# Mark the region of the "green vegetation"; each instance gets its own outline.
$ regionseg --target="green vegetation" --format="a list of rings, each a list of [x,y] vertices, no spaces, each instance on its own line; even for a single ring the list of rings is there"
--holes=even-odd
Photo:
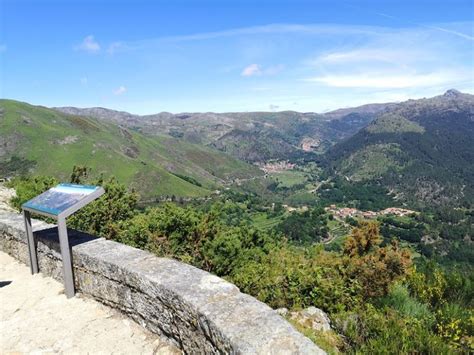
[[[300,171],[294,170],[287,170],[276,173],[270,174],[278,183],[278,188],[291,188],[297,186],[305,185],[307,181],[306,173]]]
[[[5,176],[9,177],[17,174],[20,175],[27,175],[31,169],[33,169],[37,162],[12,155],[8,161],[3,162],[0,166],[0,176]]]
[[[292,213],[276,226],[276,230],[280,232],[284,235],[291,241],[301,243],[311,243],[318,242],[325,238],[328,238],[329,234],[328,226],[327,225],[329,217],[322,208],[313,208],[315,209],[305,211],[301,213]]]
[[[423,100],[413,100],[400,104],[388,114],[383,115],[353,136],[329,149],[323,160],[333,176],[337,177],[346,176],[353,180],[363,180],[367,183],[378,184],[396,192],[399,200],[421,208],[430,208],[434,206],[472,207],[474,199],[474,153],[473,146],[474,129],[471,118],[474,101],[473,96],[457,93],[454,101],[451,96],[445,95]]]
[[[392,207],[398,204],[393,197],[385,187],[376,183],[365,183],[359,182],[355,183],[351,183],[341,178],[334,178],[331,182],[323,183],[318,191],[321,201],[321,205],[338,204],[345,206],[357,208],[363,210],[380,210],[388,207]]]
[[[402,160],[398,157],[403,157],[403,154],[398,144],[375,144],[364,147],[352,154],[342,162],[339,173],[350,178],[351,180],[356,181],[376,179],[390,171],[394,172],[401,171],[403,167],[399,161]]]
[[[415,260],[413,251],[400,245],[397,238],[385,238],[380,232],[378,223],[359,221],[337,251],[327,251],[318,241],[338,224],[320,208],[299,212],[287,213],[279,204],[267,211],[257,197],[230,191],[217,200],[202,204],[183,206],[167,203],[141,211],[137,210],[137,194],[128,190],[114,179],[91,180],[84,167],[76,167],[70,179],[76,182],[91,182],[105,186],[106,194],[71,218],[69,226],[146,250],[161,256],[172,257],[221,276],[236,284],[239,288],[275,308],[284,307],[295,310],[314,305],[327,312],[333,321],[335,332],[317,332],[298,324],[298,329],[330,352],[387,353],[444,353],[472,351],[474,282],[472,268],[447,267],[422,257]],[[16,179],[11,183],[17,190],[16,206],[55,183],[53,178],[40,177]],[[405,218],[400,220],[385,218],[381,220],[382,229],[387,228],[388,234],[397,233],[397,229],[418,228],[421,223]],[[270,219],[279,219],[281,223],[265,228],[254,227],[254,220],[261,221],[264,214]],[[452,215],[450,219],[463,221],[463,217]],[[298,225],[301,230],[304,241],[296,231]]]
[[[17,196],[12,202],[17,208],[25,201],[57,183],[57,179],[103,185],[107,193],[71,218],[69,226],[191,264],[225,278],[272,307],[285,307],[293,311],[314,305],[329,313],[334,331],[318,332],[296,323],[297,328],[330,353],[473,353],[474,247],[473,126],[470,120],[473,102],[470,95],[452,94],[440,97],[398,104],[336,111],[325,115],[301,114],[295,112],[157,115],[150,121],[118,120],[130,129],[111,123],[115,119],[99,119],[65,114],[8,100],[0,100],[1,174],[16,177],[9,183],[17,189]],[[391,207],[410,208],[418,212],[406,216],[380,215],[370,221],[351,217],[343,218],[324,210],[330,205],[376,211]],[[292,169],[266,174],[246,162],[268,162],[269,158],[287,168],[287,162],[295,164]],[[317,144],[316,152],[304,152],[298,148],[305,137]],[[380,111],[388,111],[367,127],[340,143],[332,144],[354,133]],[[116,179],[102,178],[115,173]]]
[[[245,178],[257,176],[262,174],[257,168],[207,147],[178,140],[169,136],[156,136],[151,138],[134,131],[109,123],[92,118],[65,114],[46,108],[10,100],[0,100],[0,134],[4,143],[0,156],[0,175],[5,176],[19,176],[31,173],[38,175],[52,175],[64,181],[74,165],[88,166],[95,177],[114,175],[118,181],[139,189],[143,199],[164,196],[198,197],[208,195],[225,181],[238,177]]]
[[[388,113],[390,114],[385,114],[379,117],[375,123],[369,124],[366,128],[368,132],[373,133],[405,133],[409,132],[416,133],[424,133],[425,129],[417,123],[409,120],[402,116],[398,114],[392,114]]]

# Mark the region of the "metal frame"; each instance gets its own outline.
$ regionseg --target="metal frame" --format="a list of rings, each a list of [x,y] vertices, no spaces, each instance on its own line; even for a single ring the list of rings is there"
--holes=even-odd
[[[66,296],[71,299],[75,294],[74,277],[72,263],[71,249],[69,243],[66,222],[66,218],[78,210],[104,194],[105,191],[101,186],[72,206],[57,215],[52,214],[27,207],[22,207],[25,224],[29,253],[31,274],[39,273],[36,241],[32,230],[31,217],[31,213],[39,214],[51,218],[56,219],[58,223],[58,233],[63,264],[63,276]]]

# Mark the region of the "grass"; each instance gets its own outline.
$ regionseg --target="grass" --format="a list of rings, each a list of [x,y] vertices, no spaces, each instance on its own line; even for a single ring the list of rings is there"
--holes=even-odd
[[[251,218],[252,220],[252,225],[262,230],[268,230],[274,227],[279,224],[282,220],[284,216],[269,217],[267,213],[265,212],[260,212],[253,214]]]
[[[343,348],[343,342],[340,336],[335,332],[331,330],[327,331],[318,331],[302,325],[298,322],[288,318],[287,320],[301,333],[307,337],[317,345],[323,350],[330,354],[340,354],[339,348]]]
[[[135,188],[144,199],[159,196],[198,197],[208,195],[226,180],[235,177],[249,177],[262,174],[256,167],[204,146],[193,144],[167,136],[151,137],[91,118],[63,114],[49,109],[11,100],[0,100],[1,119],[0,124],[0,134],[9,142],[9,149],[0,162],[7,162],[13,156],[34,161],[32,173],[53,176],[67,182],[74,165],[84,165],[90,168],[93,175],[115,176],[119,181]],[[173,174],[188,176],[198,182],[200,187]]]
[[[301,184],[305,184],[307,181],[306,177],[304,172],[293,170],[287,170],[282,172],[272,173],[271,175],[274,179],[279,181],[280,185],[280,186],[290,188],[296,185]]]

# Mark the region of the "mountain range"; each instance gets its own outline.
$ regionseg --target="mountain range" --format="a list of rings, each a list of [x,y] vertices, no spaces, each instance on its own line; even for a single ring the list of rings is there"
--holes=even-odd
[[[449,89],[445,94],[428,99],[412,100],[393,106],[350,138],[330,148],[325,156],[326,166],[330,168],[333,175],[342,176],[351,181],[360,182],[376,182],[391,189],[400,199],[421,205],[453,203],[459,205],[473,203],[474,191],[474,96]]]
[[[64,180],[68,179],[74,165],[82,165],[91,168],[93,174],[113,175],[123,182],[138,190],[144,198],[168,195],[195,197],[209,195],[213,190],[227,182],[237,178],[247,178],[263,174],[258,168],[206,146],[189,143],[167,135],[146,136],[138,132],[108,121],[91,117],[65,114],[55,110],[10,100],[0,100],[0,175],[11,176],[20,173],[32,172],[36,174],[52,175]]]
[[[165,134],[190,143],[210,146],[247,162],[262,162],[271,159],[289,159],[306,151],[323,152],[331,145],[353,134],[373,120],[376,115],[386,110],[392,104],[364,105],[357,108],[339,110],[325,114],[293,112],[295,111],[271,112],[202,113],[187,113],[173,114],[166,112],[145,116],[133,115],[125,112],[110,110],[103,108],[93,108],[57,107],[53,109],[64,113],[92,117],[108,122],[120,125],[149,136],[153,136]]]
[[[452,202],[461,203],[472,200],[474,175],[474,118],[474,96],[449,89],[445,94],[431,98],[397,103],[371,104],[353,108],[345,108],[323,114],[292,112],[186,113],[173,114],[166,112],[142,116],[104,108],[42,107],[11,100],[0,100],[0,159],[2,166],[0,174],[7,175],[29,172],[55,175],[64,179],[71,170],[73,165],[88,165],[95,173],[113,174],[122,181],[138,189],[144,198],[167,195],[198,197],[206,195],[238,180],[258,178],[264,174],[255,164],[286,160],[298,165],[316,161],[330,176],[343,178],[350,182],[368,182],[386,186],[400,199],[423,204]]]

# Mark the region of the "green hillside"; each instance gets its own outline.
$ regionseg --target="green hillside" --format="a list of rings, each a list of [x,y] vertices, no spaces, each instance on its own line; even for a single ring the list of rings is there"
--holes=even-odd
[[[244,178],[262,174],[257,168],[208,147],[193,144],[167,136],[146,137],[142,134],[115,124],[98,120],[93,118],[66,114],[50,109],[10,100],[0,100],[0,175],[10,176],[27,172],[38,174],[53,175],[63,180],[67,179],[74,165],[86,165],[92,169],[92,174],[114,175],[121,181],[138,190],[143,198],[167,195],[194,197],[207,195],[223,183],[237,177]]]
[[[333,175],[344,177],[353,182],[375,182],[386,187],[395,192],[400,199],[424,206],[448,204],[472,204],[474,193],[474,134],[473,112],[474,108],[474,96],[450,90],[446,94],[429,99],[411,100],[398,105],[389,112],[382,115],[366,127],[350,138],[334,146],[326,155],[326,163],[331,169]]]

